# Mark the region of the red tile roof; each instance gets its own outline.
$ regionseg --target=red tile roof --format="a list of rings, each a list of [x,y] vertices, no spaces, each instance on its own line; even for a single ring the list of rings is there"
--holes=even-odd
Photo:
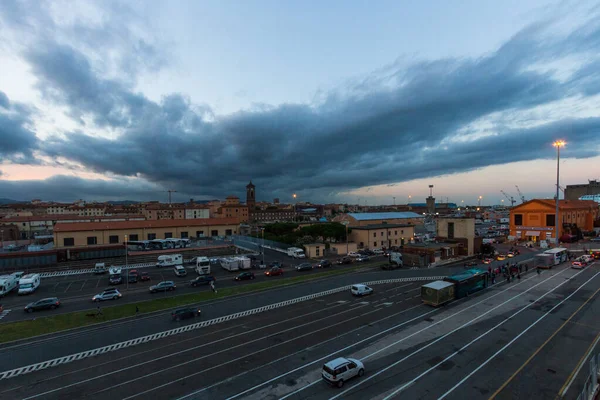
[[[7,222],[22,222],[45,221],[79,221],[102,220],[120,219],[124,218],[133,219],[137,219],[141,218],[145,219],[145,215],[135,215],[131,214],[125,215],[103,216],[80,216],[76,214],[49,214],[45,215],[23,216],[9,217],[1,218],[0,221]]]
[[[211,218],[209,219],[172,219],[156,220],[134,221],[118,221],[69,223],[59,222],[54,227],[54,232],[90,231],[95,230],[111,230],[161,228],[191,227],[208,226],[239,225],[239,218]]]

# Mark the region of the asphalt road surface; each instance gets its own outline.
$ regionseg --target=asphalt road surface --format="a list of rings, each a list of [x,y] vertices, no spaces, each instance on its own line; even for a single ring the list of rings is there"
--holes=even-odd
[[[422,305],[419,298],[421,282],[376,286],[372,296],[357,299],[345,292],[256,315],[3,381],[0,397],[28,399],[100,398],[211,399],[385,399],[398,398],[421,399],[530,399],[553,398],[561,389],[596,336],[600,325],[597,320],[600,271],[597,264],[577,271],[568,264],[538,273],[530,273],[511,283],[502,282],[483,292],[438,308]],[[320,377],[322,364],[339,356],[355,357],[365,362],[366,375],[347,382],[342,389],[329,387]],[[580,389],[576,381],[566,398],[576,398]]]

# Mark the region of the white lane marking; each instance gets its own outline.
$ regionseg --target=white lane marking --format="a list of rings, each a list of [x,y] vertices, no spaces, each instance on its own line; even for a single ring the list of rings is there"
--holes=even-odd
[[[347,301],[343,300],[337,301],[338,304],[343,304],[347,303]]]
[[[470,321],[456,329],[446,334],[395,362],[374,374],[363,380],[337,395],[330,398],[329,400],[333,400],[378,376],[383,373],[403,362],[414,355],[439,342],[458,330],[470,325],[477,320],[506,303],[505,302]],[[502,321],[493,328],[477,338],[449,357],[442,361],[446,361],[482,337],[486,335],[496,328],[500,326],[522,312],[526,310],[534,304],[571,280],[565,280],[539,297],[532,303],[525,306],[518,311]],[[438,367],[442,363],[439,363],[405,384],[384,399],[388,399],[399,392],[403,390],[426,374]],[[507,301],[511,301],[545,282],[543,281]],[[546,279],[547,280],[554,278],[569,269],[564,270],[550,278]],[[571,277],[576,278],[582,271]],[[369,359],[374,353],[364,358]]]
[[[96,286],[95,286],[97,289],[101,280],[99,279],[98,278]]]
[[[253,387],[228,398],[227,400],[231,400],[246,394],[283,377],[287,375],[295,372],[334,355],[372,339],[374,337],[369,337],[344,348],[327,356],[306,364],[302,366],[275,377]],[[523,280],[515,285],[501,291],[496,294],[482,300],[440,321],[442,322],[472,308],[493,298],[500,295],[509,290],[512,290],[514,286],[517,286],[535,278],[534,276]],[[295,394],[321,381],[317,380],[310,384],[294,391],[284,397],[283,397],[278,400],[282,400]],[[384,334],[394,329],[420,318],[418,317],[384,331],[381,332],[374,336],[377,336]],[[436,308],[429,313],[442,310],[437,308]],[[498,285],[501,282],[499,282],[494,285]],[[432,327],[436,324],[429,326]],[[422,333],[420,331],[416,333]],[[427,313],[422,316],[429,314]]]
[[[225,341],[238,336],[245,336],[249,333],[267,328],[273,326],[288,322],[294,319],[306,317],[308,315],[325,311],[319,310],[313,312],[292,318],[285,321],[281,321],[247,331],[214,341],[186,349],[150,360],[113,371],[77,382],[26,398],[25,400],[34,398],[52,393],[85,383],[131,369],[135,368],[181,354],[185,353],[220,342]],[[311,321],[307,323],[290,328],[250,341],[212,353],[189,361],[192,362],[234,349],[254,342],[261,341],[269,337],[281,334],[313,323],[331,318],[329,314],[326,317]],[[124,383],[119,384],[94,393],[99,393],[106,390],[123,385]],[[179,364],[162,370],[158,373],[180,366],[185,364]],[[126,382],[128,383],[157,373],[154,373]],[[352,311],[353,310],[347,310],[335,314],[337,315]],[[338,306],[332,306],[327,309],[333,308]]]
[[[466,308],[414,333],[395,342],[381,349],[374,352],[363,358],[365,360],[400,343],[433,327],[459,314],[491,299],[502,294],[507,291],[512,290],[517,286],[536,277],[532,276],[525,281],[510,286],[494,295],[484,299]],[[442,340],[446,337],[459,330],[507,303],[519,297],[538,286],[570,269],[565,269],[560,272],[538,283],[530,288],[526,291],[512,297],[504,302],[471,320],[459,327],[444,335],[427,345],[410,354],[401,361],[405,360],[413,355]],[[305,388],[300,388],[280,400],[290,396],[303,390]],[[359,383],[370,380],[372,375]],[[346,393],[350,388],[341,393]]]
[[[6,316],[10,311],[11,311],[13,310],[10,309],[2,311],[2,313],[0,313],[0,320]]]
[[[589,360],[590,356],[594,351],[597,345],[600,340],[600,335],[594,342],[592,346],[590,346],[590,348],[582,361],[578,367],[576,371],[572,376],[568,384],[560,394],[561,399],[565,397],[572,384],[579,375],[579,374],[581,370],[584,365],[587,365],[587,361]]]
[[[408,284],[395,287],[388,289],[382,291],[385,292],[386,292],[398,290],[405,287],[413,285],[415,283],[408,283]]]
[[[294,353],[289,354],[285,356],[267,363],[248,371],[243,372],[237,375],[229,377],[221,381],[188,394],[178,399],[181,400],[193,396],[222,384],[231,382],[231,381],[247,374],[255,372],[264,367],[275,364],[285,359],[299,354],[307,350],[309,348],[304,348]],[[354,333],[367,327],[364,325],[326,340],[319,343],[318,346],[322,346],[326,343],[333,341]],[[387,316],[371,323],[373,325],[407,312],[424,305],[420,304]],[[364,340],[369,340],[381,334],[382,333],[378,333]],[[329,357],[336,353],[332,353],[324,357]],[[317,346],[312,346],[310,348],[313,348]],[[425,314],[431,313],[429,312]],[[314,362],[320,361],[318,360]]]
[[[439,400],[443,399],[446,397],[473,375],[485,366],[497,356],[513,344],[517,340],[557,308],[573,296],[586,285],[600,274],[600,271],[579,287],[568,296],[561,301],[548,311],[547,311],[540,317],[519,334],[513,338],[510,342],[505,345],[474,370],[466,376],[454,386],[440,397]],[[459,350],[462,351],[472,343],[480,338],[481,336]],[[445,362],[459,352],[455,352],[444,360]],[[502,322],[503,323],[513,317],[509,317],[508,319]],[[499,324],[495,327],[492,330],[499,326]],[[484,334],[485,336],[489,331]]]
[[[364,301],[357,304],[366,305],[371,304],[367,301]]]
[[[383,304],[383,305],[388,306],[388,307],[394,304],[393,302],[386,302],[384,303]]]
[[[69,289],[73,283],[74,282],[70,282],[66,289],[65,288],[64,293],[66,293]]]
[[[87,280],[84,280],[82,284],[80,289],[78,290],[81,291],[82,291],[84,287],[87,282]]]
[[[340,325],[358,318],[377,312],[379,310],[373,310],[362,314],[316,330],[303,334],[299,336],[276,344],[268,347],[220,364],[171,381],[167,383],[151,388],[147,390],[125,398],[121,400],[128,400],[162,388],[214,369],[236,362],[245,358],[253,356],[262,352],[269,351],[274,348],[314,334],[321,331],[329,329],[335,326]],[[180,367],[197,361],[203,358],[209,357],[211,355],[207,355],[171,367],[165,368],[159,371],[151,373],[129,381],[121,383],[94,393],[95,394],[108,390],[114,387],[125,385],[137,380],[144,379],[150,376],[163,373],[165,371]],[[262,341],[266,338],[288,331],[297,329],[300,326],[298,326],[267,336],[226,349],[225,351],[257,341]],[[321,320],[316,320],[311,322],[313,323]],[[328,319],[328,317],[322,319]]]

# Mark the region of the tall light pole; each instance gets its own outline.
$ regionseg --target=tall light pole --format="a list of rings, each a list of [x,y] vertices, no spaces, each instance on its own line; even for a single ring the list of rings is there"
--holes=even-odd
[[[261,251],[262,255],[262,263],[263,267],[265,265],[264,256],[264,227],[261,227],[262,239],[262,247]]]
[[[560,148],[565,146],[566,142],[563,140],[558,140],[553,143],[553,146],[557,148],[557,169],[556,192],[556,199],[555,203],[556,208],[555,213],[555,243],[557,247],[559,244],[559,229],[560,225],[559,218],[559,191],[560,187],[559,183],[560,161]]]
[[[393,204],[395,207],[395,201],[396,197],[393,197]]]
[[[408,203],[410,206],[412,197],[410,194],[408,197]]]
[[[4,251],[4,243],[3,234],[4,230],[0,230],[0,235],[2,247],[2,251]]]
[[[128,290],[129,279],[128,278],[129,273],[128,264],[128,235],[124,235],[125,241],[125,249],[126,267],[126,289]]]
[[[483,197],[481,196],[479,196],[478,201],[478,207],[481,207],[481,201]]]

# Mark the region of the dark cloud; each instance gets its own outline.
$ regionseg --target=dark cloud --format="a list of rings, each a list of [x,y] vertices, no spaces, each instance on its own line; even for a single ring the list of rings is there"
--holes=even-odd
[[[301,193],[302,198],[333,199],[338,192],[370,185],[385,184],[467,171],[491,165],[555,157],[550,142],[559,137],[564,138],[571,144],[563,151],[566,157],[590,157],[598,155],[599,118],[561,119],[518,129],[508,122],[528,122],[523,120],[503,121],[492,116],[509,115],[569,98],[584,98],[598,93],[600,85],[598,48],[600,44],[600,19],[594,18],[565,36],[558,36],[547,21],[535,24],[523,30],[490,54],[476,59],[446,59],[416,62],[408,66],[392,65],[361,80],[321,95],[315,104],[257,105],[251,109],[224,116],[215,115],[209,106],[194,104],[189,97],[178,94],[169,95],[156,102],[132,90],[130,85],[119,79],[110,79],[96,70],[94,59],[75,45],[45,40],[25,51],[25,58],[38,79],[38,87],[47,99],[67,107],[71,116],[81,121],[91,121],[97,127],[108,128],[114,135],[110,138],[87,135],[85,129],[51,137],[43,143],[41,150],[50,157],[65,159],[96,172],[139,178],[127,182],[145,182],[184,193],[201,193],[211,197],[240,194],[250,178],[259,187],[259,198],[287,197],[294,192]],[[69,190],[90,194],[118,196],[118,191],[128,189],[127,184],[101,183],[99,193],[87,181],[70,181]],[[579,61],[580,66],[569,79],[559,79],[553,70],[539,67],[568,56]],[[487,118],[495,121],[486,134],[464,138],[466,128],[477,134],[477,122]],[[135,65],[155,50],[138,41],[140,58],[128,58]],[[90,43],[100,42],[97,30],[80,34]]]
[[[38,140],[35,134],[31,129],[32,124],[31,117],[32,112],[31,109],[19,103],[10,102],[6,94],[0,91],[0,163],[4,161],[30,164],[37,163],[32,153],[38,146]]]

